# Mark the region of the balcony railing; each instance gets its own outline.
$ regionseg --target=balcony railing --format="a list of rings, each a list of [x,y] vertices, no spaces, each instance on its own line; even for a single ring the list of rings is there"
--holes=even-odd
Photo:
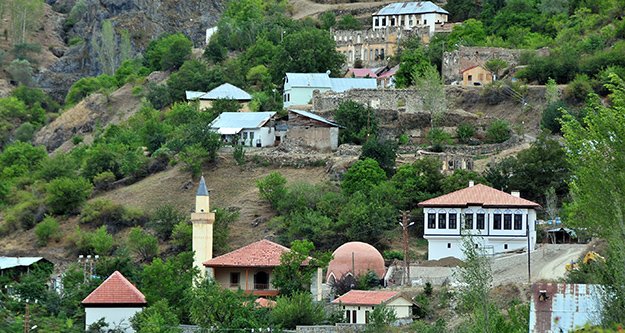
[[[254,283],[254,289],[257,290],[264,290],[269,289],[269,284],[258,283]]]

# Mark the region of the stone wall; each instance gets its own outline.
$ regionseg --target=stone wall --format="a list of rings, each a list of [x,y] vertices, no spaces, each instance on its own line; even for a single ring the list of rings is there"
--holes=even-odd
[[[353,89],[342,93],[330,92],[321,92],[317,91],[313,92],[313,109],[315,112],[322,113],[335,110],[342,101],[351,100],[368,106],[376,110],[402,110],[407,113],[415,113],[423,110],[423,102],[417,90],[411,89],[395,89],[381,90]]]
[[[443,56],[442,69],[443,78],[447,84],[454,81],[462,82],[462,75],[461,71],[472,66],[479,65],[484,65],[488,60],[498,58],[507,62],[509,66],[515,66],[519,64],[519,60],[522,50],[518,49],[511,49],[487,47],[468,47],[460,46],[457,51],[445,52]]]
[[[330,325],[306,326],[296,326],[296,333],[351,333],[364,332],[367,326],[363,324],[354,324],[338,323],[334,326]]]

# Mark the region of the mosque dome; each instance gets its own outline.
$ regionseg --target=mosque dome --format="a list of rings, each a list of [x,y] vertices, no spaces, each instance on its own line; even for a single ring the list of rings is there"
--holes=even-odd
[[[383,279],[385,272],[385,267],[383,258],[379,251],[369,244],[361,242],[349,242],[342,245],[333,252],[333,258],[329,264],[326,279],[329,282],[340,279],[347,274],[351,274],[355,277],[365,274],[369,271],[375,272],[379,279]]]

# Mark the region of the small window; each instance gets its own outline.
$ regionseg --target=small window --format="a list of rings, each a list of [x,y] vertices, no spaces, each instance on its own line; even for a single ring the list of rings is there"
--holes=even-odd
[[[504,244],[504,250],[507,250],[508,248],[508,244]]]
[[[472,81],[472,75],[468,75],[468,81]]]
[[[240,283],[240,272],[231,272],[230,275],[230,287],[239,287]]]
[[[515,214],[514,217],[514,230],[522,230],[522,214]]]
[[[432,213],[429,213],[428,216],[428,228],[433,229],[437,228],[436,227],[436,214]]]
[[[456,213],[452,213],[450,214],[449,215],[449,229],[456,229],[457,227],[457,215]]]
[[[479,245],[477,244],[475,244],[475,248],[478,249],[479,247]]]
[[[441,229],[446,229],[446,214],[444,213],[439,213],[438,216],[438,228]]]
[[[504,230],[511,230],[512,228],[512,214],[504,214]]]
[[[350,312],[348,309],[346,312],[345,310],[345,315],[347,322],[347,323],[351,323],[351,319]]]
[[[365,311],[365,323],[369,323],[369,311]]]
[[[493,217],[493,229],[497,230],[501,230],[502,226],[502,214],[494,214]]]
[[[465,219],[464,228],[468,230],[474,229],[473,228],[473,214],[471,213],[465,213]]]
[[[357,312],[356,310],[352,310],[352,323],[357,323]]]
[[[250,140],[253,140],[254,138],[254,132],[250,132]]]
[[[424,25],[427,25],[427,19],[424,19]]]
[[[477,229],[482,230],[486,229],[485,228],[485,214],[481,213],[477,214]]]
[[[243,132],[243,140],[247,140],[248,133],[247,132]]]
[[[448,249],[451,248],[451,243],[447,243],[447,247]]]

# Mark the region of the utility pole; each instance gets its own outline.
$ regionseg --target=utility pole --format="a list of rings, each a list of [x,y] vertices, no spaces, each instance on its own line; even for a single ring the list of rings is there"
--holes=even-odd
[[[30,314],[28,301],[25,306],[24,326],[24,333],[28,333],[30,330],[30,322],[29,324],[30,318]]]
[[[526,221],[527,237],[527,265],[528,279],[528,283],[531,287],[531,258],[530,254],[531,250],[530,245],[530,238],[529,221]]]
[[[402,228],[403,234],[404,259],[404,271],[405,269],[402,286],[410,282],[409,261],[408,256],[409,244],[409,240],[408,227],[412,226],[415,222],[410,222],[410,211],[399,211],[402,215],[402,219],[399,223]]]

